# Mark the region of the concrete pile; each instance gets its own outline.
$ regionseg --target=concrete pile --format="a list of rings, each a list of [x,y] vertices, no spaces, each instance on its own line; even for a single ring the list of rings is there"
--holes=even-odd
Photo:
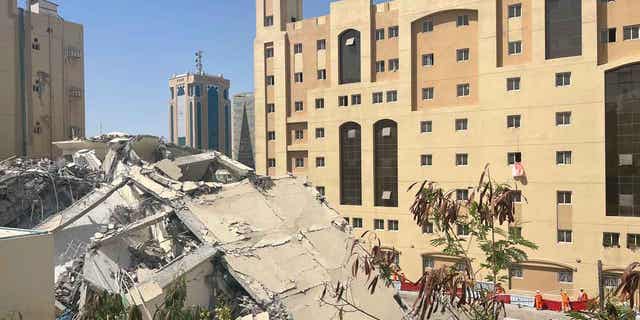
[[[94,185],[82,196],[44,219],[34,228],[50,232],[54,239],[56,308],[66,318],[91,317],[87,300],[102,292],[118,295],[129,305],[138,307],[145,319],[151,319],[177,280],[186,278],[187,290],[186,305],[213,310],[220,301],[228,301],[237,319],[333,319],[339,315],[343,319],[369,319],[352,306],[326,301],[321,296],[327,285],[350,282],[353,286],[348,296],[354,304],[381,319],[406,319],[404,310],[394,299],[393,289],[380,285],[373,296],[369,293],[364,279],[352,279],[349,246],[353,239],[350,227],[310,185],[291,176],[278,179],[256,176],[252,169],[217,152],[200,152],[166,144],[153,136],[131,137],[121,134],[89,141],[95,149],[87,149],[89,142],[77,140],[56,143],[65,157],[74,161],[62,167],[83,168],[87,174],[78,179]]]

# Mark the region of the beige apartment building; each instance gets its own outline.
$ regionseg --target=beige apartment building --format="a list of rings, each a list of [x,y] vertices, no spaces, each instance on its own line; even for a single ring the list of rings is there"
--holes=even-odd
[[[511,269],[508,286],[511,291],[557,293],[561,287],[574,291],[583,286],[593,296],[598,286],[597,264],[603,262],[604,286],[614,286],[626,264],[640,259],[640,159],[640,2],[633,0],[598,1],[594,0],[398,0],[374,5],[370,0],[328,1],[330,15],[302,19],[302,0],[257,0],[255,51],[256,172],[281,177],[289,172],[309,180],[357,230],[375,230],[388,248],[397,250],[400,265],[409,279],[416,280],[425,268],[459,262],[429,244],[434,237],[432,228],[418,229],[408,211],[414,193],[405,192],[410,184],[427,178],[455,191],[459,199],[467,197],[487,162],[496,180],[518,186],[527,200],[517,203],[517,223],[510,229],[535,242],[540,248],[529,253],[529,261]],[[524,167],[524,175],[514,179],[512,167],[517,162]]]
[[[231,104],[229,97],[230,81],[221,76],[206,75],[202,70],[198,72],[172,76],[169,81],[170,96],[169,107],[169,115],[170,141],[175,144],[187,146],[198,149],[218,150],[228,155],[231,153]]]
[[[29,9],[18,8],[16,0],[7,0],[0,3],[0,135],[2,139],[0,146],[0,158],[4,159],[10,156],[53,157],[52,142],[85,136],[84,53],[83,26],[63,19],[58,13],[57,5],[47,0],[31,0]]]

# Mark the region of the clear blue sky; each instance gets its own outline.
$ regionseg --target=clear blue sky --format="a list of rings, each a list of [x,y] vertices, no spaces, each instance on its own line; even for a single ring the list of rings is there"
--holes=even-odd
[[[221,73],[232,83],[231,94],[253,90],[252,58],[255,29],[255,0],[146,0],[142,1],[128,0],[55,0],[60,6],[60,14],[67,20],[83,24],[85,32],[86,123],[88,136],[99,134],[101,123],[103,132],[122,131],[134,134],[143,133],[168,137],[168,79],[172,74],[193,71],[194,52],[199,49],[204,51],[205,72],[216,74]],[[328,14],[330,0],[304,0],[304,16],[309,17]]]

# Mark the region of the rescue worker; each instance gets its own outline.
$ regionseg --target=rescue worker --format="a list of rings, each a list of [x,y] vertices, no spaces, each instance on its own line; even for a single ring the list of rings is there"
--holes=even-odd
[[[497,282],[495,291],[497,295],[505,294],[505,291],[501,284],[502,283],[498,283]]]
[[[580,290],[577,301],[584,302],[585,302],[589,300],[587,293],[585,292],[583,288],[580,288]]]
[[[569,312],[571,308],[570,305],[570,299],[568,295],[564,289],[561,289],[561,310],[564,312]]]
[[[536,290],[535,301],[535,308],[538,310],[542,310],[543,308],[543,298],[540,292],[540,290]]]

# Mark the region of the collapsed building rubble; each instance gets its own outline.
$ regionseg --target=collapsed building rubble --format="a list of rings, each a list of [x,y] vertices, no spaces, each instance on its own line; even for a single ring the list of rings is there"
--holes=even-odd
[[[88,150],[86,140],[57,143],[74,167],[83,168],[87,174],[78,179],[91,182],[94,186],[59,211],[44,218],[35,228],[52,232],[55,244],[55,305],[65,317],[82,315],[87,297],[101,291],[119,295],[130,305],[136,305],[148,320],[162,303],[172,284],[181,276],[187,281],[187,304],[213,309],[218,299],[224,298],[232,303],[235,316],[247,319],[338,319],[367,319],[364,315],[344,305],[338,308],[320,297],[327,284],[339,282],[353,282],[349,297],[362,308],[382,319],[399,319],[404,311],[393,298],[393,290],[383,285],[371,296],[363,279],[351,279],[348,245],[353,239],[349,225],[307,184],[294,177],[275,179],[256,176],[251,169],[215,151],[205,153],[165,144],[151,136],[133,137],[119,134],[108,138],[95,139],[90,143],[105,150]]]

